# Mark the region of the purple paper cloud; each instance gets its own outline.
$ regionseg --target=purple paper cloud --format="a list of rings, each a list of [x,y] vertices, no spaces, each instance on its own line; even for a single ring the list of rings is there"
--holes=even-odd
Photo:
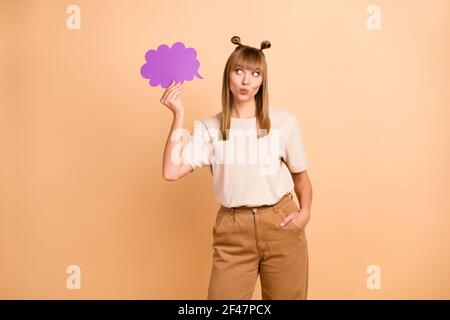
[[[200,62],[196,59],[197,53],[194,48],[186,48],[182,42],[175,42],[170,49],[165,43],[161,45],[155,50],[152,49],[146,52],[145,57],[146,63],[141,68],[140,73],[143,78],[150,79],[149,84],[154,87],[160,85],[164,88],[167,88],[174,79],[181,84],[185,80],[192,81],[195,75],[197,78],[204,79],[198,72]]]

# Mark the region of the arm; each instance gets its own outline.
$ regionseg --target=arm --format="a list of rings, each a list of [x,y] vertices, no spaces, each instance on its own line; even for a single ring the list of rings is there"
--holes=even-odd
[[[163,166],[163,175],[164,179],[170,181],[174,181],[179,179],[184,176],[193,171],[191,165],[181,158],[181,149],[179,155],[179,159],[181,159],[181,163],[175,164],[172,162],[171,155],[175,146],[182,142],[183,136],[181,135],[173,135],[174,131],[179,131],[183,129],[184,117],[184,111],[181,111],[174,114],[172,125],[166,143],[164,151]]]
[[[292,218],[294,224],[303,229],[308,223],[311,216],[312,188],[306,169],[308,162],[303,146],[303,140],[299,123],[294,119],[286,145],[286,152],[285,159],[291,172],[291,175],[293,180],[295,192],[298,199],[300,210],[289,214],[285,219],[284,223],[288,223]],[[292,172],[291,170],[299,171],[301,172]]]
[[[306,170],[298,173],[291,173],[294,182],[295,190],[296,195],[300,205],[300,210],[304,210],[309,215],[311,210],[312,198],[312,187]]]
[[[306,170],[298,173],[290,173],[293,179],[295,192],[299,201],[300,206],[300,210],[297,212],[292,212],[285,218],[281,224],[283,226],[290,222],[291,219],[299,228],[304,228],[308,223],[311,217],[312,191],[312,187]]]
[[[172,160],[172,155],[174,147],[178,146],[182,141],[183,137],[180,133],[183,129],[184,117],[184,108],[179,97],[178,96],[182,89],[179,82],[178,84],[174,80],[171,85],[165,91],[160,101],[163,104],[172,111],[174,117],[172,123],[171,128],[166,143],[163,156],[163,161],[162,174],[165,180],[172,181],[178,180],[180,178],[193,171],[192,166],[181,158],[181,150],[179,151],[178,158],[183,160],[178,164],[174,163]]]

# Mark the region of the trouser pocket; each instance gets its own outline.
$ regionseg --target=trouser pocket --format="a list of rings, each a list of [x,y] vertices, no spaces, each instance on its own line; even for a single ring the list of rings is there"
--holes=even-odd
[[[295,223],[292,219],[284,226],[280,226],[281,222],[291,213],[297,212],[300,210],[299,209],[296,203],[291,199],[290,201],[289,201],[277,210],[278,222],[278,228],[283,229],[291,230],[295,233],[299,235],[303,233],[304,232],[304,228],[302,228],[295,224]]]
[[[219,230],[220,232],[220,227],[223,221],[222,221],[226,213],[224,210],[220,209],[217,212],[215,222],[212,230],[212,234],[215,235]]]

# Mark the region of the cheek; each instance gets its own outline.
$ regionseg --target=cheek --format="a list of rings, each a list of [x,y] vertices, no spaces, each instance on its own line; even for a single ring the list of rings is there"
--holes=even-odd
[[[232,74],[231,76],[230,74],[230,84],[234,85],[239,84],[240,80],[239,77],[235,76],[237,75]]]
[[[258,81],[260,82],[256,84],[254,88],[255,93],[258,91],[261,86],[262,82],[263,81]]]

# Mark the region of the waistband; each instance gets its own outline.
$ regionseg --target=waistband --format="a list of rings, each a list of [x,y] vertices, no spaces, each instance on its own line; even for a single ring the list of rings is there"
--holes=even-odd
[[[254,213],[263,212],[267,211],[268,210],[272,210],[277,213],[278,208],[282,207],[283,206],[292,199],[293,199],[293,195],[289,192],[289,193],[285,194],[278,202],[272,205],[266,205],[251,207],[244,206],[234,207],[226,207],[222,205],[220,207],[220,211],[226,212],[229,213],[242,213],[250,211]]]

